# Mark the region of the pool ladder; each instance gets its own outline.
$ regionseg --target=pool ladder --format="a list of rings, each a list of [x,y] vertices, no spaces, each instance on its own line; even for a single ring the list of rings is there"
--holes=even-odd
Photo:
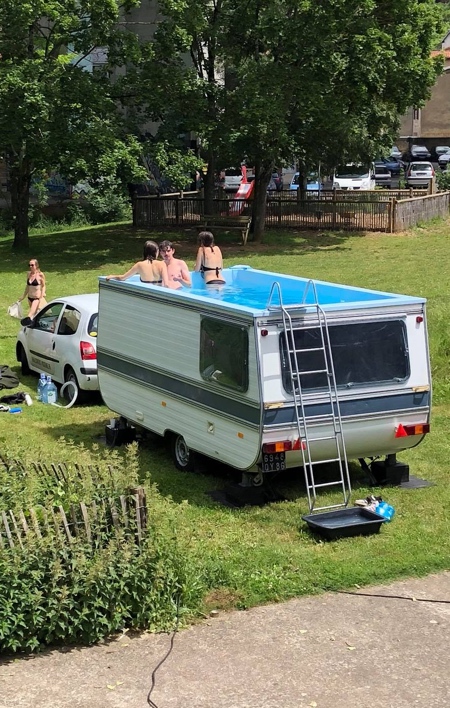
[[[327,509],[346,508],[350,499],[351,487],[338,392],[336,382],[328,325],[325,311],[319,304],[316,286],[314,280],[309,280],[306,285],[301,305],[285,306],[282,301],[281,285],[276,280],[272,286],[267,305],[269,310],[280,310],[287,351],[287,360],[293,398],[296,424],[298,432],[310,513]],[[333,431],[329,434],[317,435],[317,424],[312,424],[310,417],[306,413],[301,377],[325,374],[327,383],[324,395],[321,391],[321,400],[328,410],[320,416],[321,427],[325,425]],[[305,314],[316,314],[310,320],[311,326],[319,330],[319,346],[310,348],[298,348],[296,344],[295,331],[292,315],[300,310]],[[341,489],[342,502],[327,505],[317,506],[318,492],[334,487]],[[338,471],[338,478],[331,481],[317,483],[315,477],[316,467],[324,464],[334,464]],[[299,370],[299,355],[316,352],[323,362],[313,370]],[[325,443],[332,440],[333,453],[328,460],[313,461],[313,452],[315,445]],[[278,295],[279,305],[272,305],[272,299],[276,291]],[[308,294],[312,302],[308,303]]]

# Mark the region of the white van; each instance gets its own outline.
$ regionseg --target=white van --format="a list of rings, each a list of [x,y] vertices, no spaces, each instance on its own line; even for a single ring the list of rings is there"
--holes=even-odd
[[[353,163],[347,163],[338,166],[335,170],[333,176],[333,189],[350,190],[371,190],[375,189],[375,171],[373,163],[369,165],[365,165]]]

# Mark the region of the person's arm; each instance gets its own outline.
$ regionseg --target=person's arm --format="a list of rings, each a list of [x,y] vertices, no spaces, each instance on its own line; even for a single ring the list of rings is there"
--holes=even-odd
[[[17,302],[21,302],[22,301],[26,298],[28,291],[28,276],[27,278],[27,282],[23,295],[17,301]]]
[[[112,279],[115,279],[121,281],[125,280],[135,274],[139,272],[139,266],[136,262],[125,274],[121,275],[110,275],[106,276],[106,280],[108,281]]]
[[[163,288],[164,287],[170,288],[168,273],[166,263],[162,261],[161,262],[157,261],[160,267],[160,274],[162,281]]]
[[[173,279],[179,282],[183,285],[187,287],[189,287],[192,285],[190,273],[188,269],[187,265],[184,261],[180,260],[180,267],[181,277],[175,278]]]
[[[202,263],[203,249],[201,248],[199,248],[197,254],[195,266],[195,269],[194,267],[195,272],[200,272]]]
[[[41,272],[41,287],[42,297],[45,298],[46,298],[46,283],[45,274]]]

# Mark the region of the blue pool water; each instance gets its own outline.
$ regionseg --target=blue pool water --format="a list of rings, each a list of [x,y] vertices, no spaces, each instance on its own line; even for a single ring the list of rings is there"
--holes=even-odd
[[[222,270],[227,284],[215,286],[206,286],[200,273],[191,273],[192,281],[192,288],[183,288],[179,290],[163,290],[168,294],[185,299],[212,300],[223,303],[224,307],[228,307],[240,309],[244,308],[253,312],[266,311],[269,305],[279,306],[280,302],[279,293],[281,289],[283,305],[302,305],[314,304],[316,292],[319,304],[325,307],[338,307],[342,309],[364,305],[374,307],[379,305],[420,302],[425,299],[319,281],[315,281],[313,286],[308,279],[263,271],[255,270],[247,266],[237,266]],[[152,289],[158,286],[140,284],[139,278],[134,276],[125,282]],[[274,286],[277,282],[281,288]]]

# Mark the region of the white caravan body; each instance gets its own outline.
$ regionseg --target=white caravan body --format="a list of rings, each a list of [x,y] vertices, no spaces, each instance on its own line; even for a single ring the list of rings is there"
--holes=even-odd
[[[99,386],[106,405],[128,422],[158,434],[182,440],[187,449],[251,473],[266,472],[302,465],[303,426],[315,435],[316,441],[310,448],[313,461],[328,461],[332,452],[330,421],[326,413],[326,377],[320,364],[318,310],[324,315],[332,356],[339,410],[348,459],[371,458],[382,455],[393,455],[420,442],[429,428],[431,397],[430,369],[424,298],[375,291],[255,270],[244,265],[223,270],[225,286],[206,286],[199,273],[192,273],[193,287],[174,290],[140,282],[136,277],[123,282],[100,278],[99,328],[97,349]],[[301,375],[301,404],[303,412],[300,425],[294,392],[299,393],[288,360],[288,349]],[[291,320],[291,332],[288,336],[283,311]]]

